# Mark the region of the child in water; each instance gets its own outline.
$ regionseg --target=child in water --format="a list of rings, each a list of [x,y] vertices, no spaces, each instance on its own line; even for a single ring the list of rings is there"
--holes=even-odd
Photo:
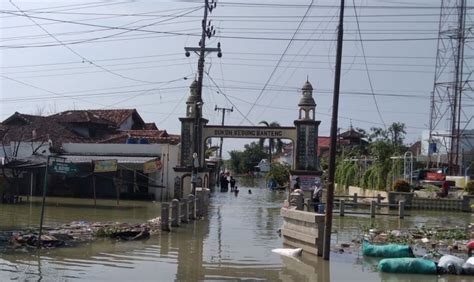
[[[237,186],[235,186],[234,191],[233,191],[236,197],[238,195],[239,191]]]

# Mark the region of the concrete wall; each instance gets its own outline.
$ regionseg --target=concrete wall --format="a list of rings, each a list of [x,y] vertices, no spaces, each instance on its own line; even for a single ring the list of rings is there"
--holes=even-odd
[[[287,208],[281,208],[281,215],[284,221],[282,229],[283,243],[296,248],[302,248],[303,251],[311,254],[321,256],[323,252],[324,228],[324,220],[325,216],[323,214],[319,214]]]
[[[365,189],[359,187],[353,186],[349,186],[348,193],[348,195],[353,195],[355,192],[359,196],[373,197],[377,197],[377,194],[380,194],[384,199],[381,201],[384,202],[388,202],[388,192],[384,191],[377,190]]]
[[[412,201],[411,209],[435,210],[440,211],[438,210],[449,211],[463,211],[463,199],[442,199],[420,198],[414,197]]]

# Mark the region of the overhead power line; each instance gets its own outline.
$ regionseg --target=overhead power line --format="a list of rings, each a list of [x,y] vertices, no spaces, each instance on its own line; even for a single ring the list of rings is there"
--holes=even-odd
[[[356,19],[359,38],[361,39],[360,43],[363,56],[364,63],[368,80],[371,91],[373,95],[372,95],[375,106],[379,117],[385,129],[386,129],[386,125],[383,118],[376,98],[374,92],[373,84],[372,81],[367,62],[365,48],[362,40],[362,36],[358,19],[356,7],[355,0],[352,0],[354,13]]]
[[[270,75],[266,81],[262,89],[255,100],[253,104],[247,112],[246,117],[250,114],[253,109],[255,104],[256,104],[263,94],[267,86],[268,85],[283,59],[283,58],[289,49],[292,44],[293,40],[296,36],[311,8],[313,4],[314,0],[311,0],[311,1],[307,8],[296,29],[286,47],[280,57],[277,63],[270,74]],[[242,118],[241,125],[244,120]]]
[[[87,62],[102,70],[114,75],[120,77],[124,79],[131,80],[139,82],[150,83],[150,81],[140,80],[142,79],[137,79],[125,76],[121,74],[110,70],[88,59],[64,43],[37,22],[31,17],[30,17],[17,6],[13,1],[14,0],[9,0],[9,1],[18,11],[24,15],[37,26],[41,29],[56,41],[78,57]],[[147,27],[153,24],[152,22],[152,24],[148,24],[143,26],[143,27]],[[198,9],[193,9],[195,10],[189,11],[192,12]]]

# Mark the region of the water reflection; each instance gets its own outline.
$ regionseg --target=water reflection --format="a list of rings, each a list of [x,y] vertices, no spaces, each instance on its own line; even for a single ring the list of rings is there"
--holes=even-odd
[[[82,279],[88,281],[100,280],[181,281],[240,279],[280,281],[384,281],[425,281],[433,281],[436,277],[419,275],[397,276],[375,272],[378,260],[363,258],[358,249],[340,254],[331,252],[331,263],[316,257],[304,255],[298,260],[279,256],[270,250],[282,247],[282,241],[277,232],[282,223],[279,215],[281,203],[286,197],[285,193],[269,191],[252,179],[254,187],[244,187],[244,180],[239,180],[240,195],[216,192],[213,196],[208,218],[182,226],[169,233],[164,233],[145,241],[121,242],[100,239],[77,247],[27,252],[19,251],[0,253],[0,279],[41,281]],[[95,209],[89,200],[49,199],[46,223],[52,225],[75,220],[141,222],[159,215],[159,203],[121,201],[119,208],[113,202],[100,202],[101,207]],[[349,242],[361,236],[360,227],[373,225],[386,228],[395,228],[428,223],[439,224],[439,217],[461,224],[471,221],[469,217],[459,213],[415,213],[403,220],[392,217],[381,217],[374,220],[363,216],[334,217],[333,243]],[[0,225],[3,230],[36,225],[39,212],[38,204],[0,205]],[[443,276],[437,281],[463,281],[464,277]],[[252,188],[252,195],[246,192]]]

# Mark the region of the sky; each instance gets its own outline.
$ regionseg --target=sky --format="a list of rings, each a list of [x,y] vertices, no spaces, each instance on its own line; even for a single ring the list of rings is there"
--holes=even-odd
[[[0,4],[0,120],[4,120],[16,111],[27,114],[51,114],[67,110],[136,108],[146,122],[155,122],[159,129],[165,129],[170,133],[180,134],[179,117],[185,117],[185,102],[189,92],[189,87],[197,72],[198,55],[185,56],[184,47],[197,47],[200,38],[203,1],[192,0],[172,1],[157,0],[117,1],[83,0],[70,1],[28,0],[2,0]],[[219,41],[222,49],[221,59],[214,53],[207,54],[203,87],[204,115],[212,126],[221,123],[222,113],[214,110],[215,106],[235,109],[224,117],[226,125],[258,125],[259,121],[276,122],[289,127],[298,116],[298,103],[304,82],[308,79],[314,87],[313,96],[317,104],[316,119],[321,120],[320,136],[329,136],[335,61],[339,1],[278,1],[221,0],[209,16],[217,33],[206,42],[207,47],[216,47]],[[338,126],[343,131],[351,126],[367,129],[388,126],[394,122],[406,123],[407,144],[420,140],[422,131],[429,128],[430,98],[433,88],[436,58],[440,1],[426,0],[348,0],[345,9],[343,60]],[[224,152],[241,148],[251,140],[225,139]],[[469,66],[472,59],[472,48],[465,48],[465,67]],[[472,96],[468,96],[471,106],[466,113],[472,117]],[[469,9],[467,23],[472,24]]]

